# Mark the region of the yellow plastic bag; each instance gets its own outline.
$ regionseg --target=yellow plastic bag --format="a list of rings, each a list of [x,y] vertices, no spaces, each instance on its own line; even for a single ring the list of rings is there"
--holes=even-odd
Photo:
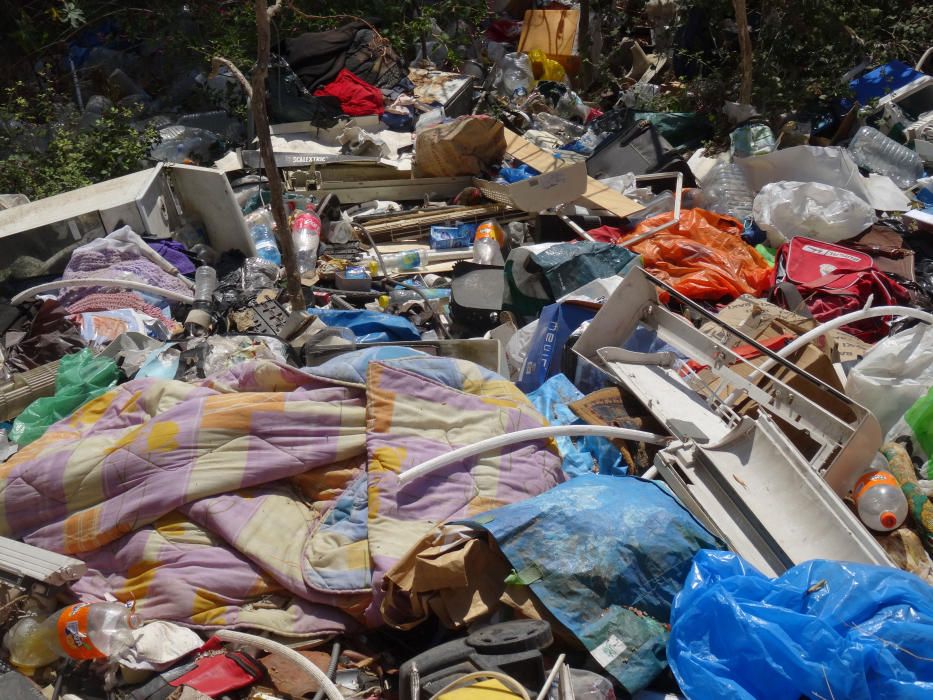
[[[540,49],[534,49],[528,52],[531,63],[534,76],[536,80],[545,80],[557,82],[562,82],[566,76],[565,70],[560,63],[550,58]]]

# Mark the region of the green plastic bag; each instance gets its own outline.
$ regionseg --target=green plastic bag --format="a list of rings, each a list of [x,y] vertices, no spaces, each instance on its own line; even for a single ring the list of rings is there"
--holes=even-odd
[[[21,447],[34,441],[43,435],[49,426],[71,414],[84,403],[102,394],[117,384],[118,376],[118,369],[113,359],[106,357],[95,357],[89,349],[83,349],[77,353],[62,357],[56,377],[56,390],[53,396],[38,399],[28,406],[15,420],[9,437]]]
[[[923,452],[928,456],[933,455],[933,388],[931,388],[926,395],[917,400],[913,406],[906,412],[904,419],[912,431]]]

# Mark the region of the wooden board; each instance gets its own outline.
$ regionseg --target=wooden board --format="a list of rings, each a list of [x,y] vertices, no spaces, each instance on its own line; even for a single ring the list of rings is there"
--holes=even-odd
[[[602,209],[619,217],[624,217],[642,210],[643,206],[592,178],[587,176],[587,187],[585,193],[577,202],[589,208]],[[566,166],[566,162],[556,158],[548,151],[537,146],[511,130],[504,129],[507,146],[507,154],[529,165],[542,173],[549,172]]]

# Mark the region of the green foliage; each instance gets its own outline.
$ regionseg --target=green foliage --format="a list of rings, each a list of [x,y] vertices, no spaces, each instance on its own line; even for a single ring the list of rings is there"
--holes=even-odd
[[[58,93],[51,85],[33,92],[21,81],[5,89],[0,108],[0,192],[22,193],[33,199],[45,197],[123,175],[140,169],[151,148],[158,140],[158,133],[151,127],[140,131],[133,125],[134,112],[127,108],[115,107],[104,113],[96,124],[81,129],[79,112],[69,105],[63,105]]]
[[[933,39],[933,4],[903,0],[762,0],[747,3],[753,43],[753,104],[768,116],[796,110],[821,111],[832,98],[848,94],[848,87],[841,82],[842,75],[864,60],[873,65],[896,59],[911,63],[917,60]],[[732,0],[687,0],[679,18],[684,22],[690,9],[705,13],[704,31],[709,35],[692,38],[708,42],[704,50],[683,50],[680,58],[691,62],[700,69],[686,83],[698,109],[718,113],[724,100],[736,100],[740,80],[738,45]]]

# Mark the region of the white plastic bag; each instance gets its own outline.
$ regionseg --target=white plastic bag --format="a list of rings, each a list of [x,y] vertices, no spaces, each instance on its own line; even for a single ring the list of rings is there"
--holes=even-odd
[[[933,328],[926,324],[919,325],[879,341],[851,371],[847,379],[846,395],[870,410],[880,422],[883,433],[887,433],[901,418],[906,411],[933,386]]]
[[[870,205],[851,191],[814,182],[781,181],[765,185],[754,199],[753,216],[758,226],[768,233],[768,243],[775,248],[796,235],[802,235],[829,243],[833,243],[859,234],[875,222],[874,212]]]

